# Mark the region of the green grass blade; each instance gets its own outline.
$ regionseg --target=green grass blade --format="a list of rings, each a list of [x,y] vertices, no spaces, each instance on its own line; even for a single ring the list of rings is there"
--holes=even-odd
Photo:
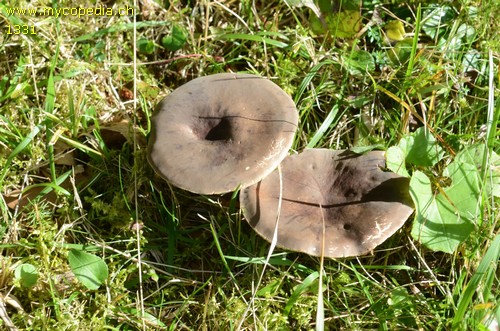
[[[35,184],[28,187],[23,191],[25,192],[32,188],[37,187],[44,187],[44,188],[41,192],[40,190],[39,196],[41,196],[51,192],[53,190],[59,193],[67,196],[71,195],[71,193],[62,187],[60,185],[72,174],[72,170],[69,170],[63,174],[56,179],[55,183],[51,182],[52,183],[45,183]]]
[[[454,330],[459,329],[461,325],[463,325],[465,316],[473,299],[474,293],[479,292],[483,292],[483,300],[488,300],[489,293],[491,292],[492,282],[495,276],[500,256],[500,234],[497,234],[480,263],[477,269],[459,299],[456,313],[452,323],[452,327]]]
[[[286,305],[284,309],[284,316],[289,316],[290,312],[294,305],[303,293],[317,280],[319,276],[319,272],[318,271],[314,271],[304,279],[302,283],[296,287],[293,293],[292,293],[287,301]]]
[[[299,85],[295,94],[294,101],[297,104],[301,99],[305,91],[319,71],[323,66],[333,64],[335,62],[328,60],[319,63],[312,67],[306,75]]]
[[[40,126],[35,126],[31,132],[24,138],[10,154],[7,159],[3,167],[2,173],[0,177],[0,186],[2,184],[11,163],[14,158],[25,149],[38,134],[40,132],[41,128]]]
[[[142,22],[137,22],[136,24],[132,23],[128,23],[122,24],[124,23],[117,24],[107,28],[101,29],[93,33],[87,34],[73,39],[72,42],[81,42],[90,40],[94,40],[101,37],[111,33],[120,32],[131,30],[137,27],[136,29],[158,27],[172,24],[170,22],[152,21],[144,21]]]
[[[326,132],[331,128],[334,121],[338,119],[338,112],[339,108],[337,104],[335,104],[332,108],[330,112],[327,116],[324,121],[314,135],[307,145],[307,148],[312,148],[316,147],[318,143],[322,140]]]
[[[495,142],[498,142],[496,138],[498,125],[500,118],[500,105],[495,106],[495,99],[494,101],[495,93],[495,85],[494,80],[495,66],[493,58],[493,54],[490,49],[489,56],[489,66],[488,99],[487,122],[487,133],[486,137],[487,141],[487,146],[490,148],[494,148]]]
[[[288,47],[288,44],[283,42],[272,39],[259,34],[255,35],[246,34],[240,33],[234,33],[230,34],[226,34],[219,36],[219,39],[224,40],[237,40],[254,41],[282,48]]]
[[[52,137],[53,133],[52,134],[51,130],[53,126],[51,121],[47,120],[46,128],[47,132],[46,131],[47,141],[47,147],[49,159],[49,165],[52,179],[55,183],[56,179],[56,175],[54,153],[54,146],[51,142]],[[47,87],[47,94],[45,104],[45,112],[51,114],[53,113],[55,106],[55,89],[53,77],[53,66],[49,76]]]
[[[11,218],[11,214],[10,213],[6,202],[2,194],[0,194],[0,208],[2,220],[8,220]],[[1,233],[4,231],[0,231],[0,239],[4,239],[2,237],[4,233]],[[2,226],[4,225],[4,221],[0,222],[0,226]]]
[[[47,86],[47,94],[45,102],[45,112],[52,114],[55,107],[55,90],[54,77],[52,72],[51,72],[48,79]]]
[[[274,254],[269,260],[268,263],[273,266],[287,266],[292,267],[301,272],[311,274],[314,270],[306,266],[295,261],[291,261],[286,258],[285,253]],[[240,266],[247,264],[266,264],[266,257],[245,257],[233,256],[225,255],[225,259],[232,260],[238,261],[243,263]]]
[[[413,40],[411,52],[407,69],[406,73],[406,77],[409,78],[412,74],[414,66],[415,57],[417,49],[421,24],[421,6],[419,3],[417,10],[417,15],[416,19],[414,35]]]
[[[84,152],[93,154],[100,157],[102,156],[102,153],[75,140],[66,137],[62,135],[58,137],[67,144]]]
[[[217,250],[222,260],[224,267],[230,276],[231,279],[235,281],[235,279],[234,275],[231,270],[223,253],[218,237],[218,235],[215,228],[212,222],[216,222],[216,218],[211,215],[210,219],[211,219],[210,227],[214,240]]]

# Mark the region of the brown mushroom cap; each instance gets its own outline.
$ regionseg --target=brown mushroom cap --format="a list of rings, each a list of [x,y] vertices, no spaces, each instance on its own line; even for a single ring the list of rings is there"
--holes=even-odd
[[[292,99],[275,84],[265,78],[248,74],[216,74],[195,79],[176,89],[159,104],[152,120],[153,126],[148,148],[148,159],[153,168],[165,179],[176,186],[195,193],[206,194],[217,194],[229,192],[236,189],[239,185],[243,187],[254,184],[273,171],[289,152],[298,123],[298,114]]]
[[[412,204],[408,194],[409,180],[390,172],[384,172],[385,160],[383,152],[375,151],[362,155],[357,155],[350,152],[325,149],[309,149],[300,154],[287,157],[281,164],[283,189],[281,210],[278,226],[278,235],[277,246],[317,256],[321,256],[324,218],[325,234],[324,256],[333,258],[355,256],[368,253],[397,231],[413,212]],[[245,217],[250,224],[261,236],[270,241],[275,230],[280,189],[279,172],[275,171],[258,183],[241,191],[240,201]]]

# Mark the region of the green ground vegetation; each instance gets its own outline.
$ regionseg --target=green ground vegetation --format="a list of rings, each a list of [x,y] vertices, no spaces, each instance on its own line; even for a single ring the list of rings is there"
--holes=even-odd
[[[296,0],[268,1],[151,0],[137,1],[14,1],[0,1],[0,316],[0,328],[7,330],[278,330],[362,330],[486,330],[500,319],[499,276],[499,156],[500,5],[495,1],[464,0],[408,2]],[[322,271],[317,257],[275,249],[258,284],[270,246],[243,219],[235,196],[197,196],[172,187],[155,175],[147,163],[145,147],[151,126],[149,118],[156,104],[173,89],[197,77],[222,72],[247,72],[267,77],[286,91],[295,101],[301,120],[293,147],[297,152],[307,147],[362,150],[388,149],[388,168],[410,178],[416,211],[403,228],[370,255],[351,259],[325,260]],[[35,7],[37,14],[18,11]],[[317,305],[319,290],[325,305]],[[80,11],[92,7],[93,13]]]

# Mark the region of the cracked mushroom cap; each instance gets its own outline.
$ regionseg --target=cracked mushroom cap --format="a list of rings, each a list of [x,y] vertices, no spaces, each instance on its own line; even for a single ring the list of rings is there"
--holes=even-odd
[[[412,204],[408,194],[409,180],[390,172],[384,172],[385,160],[383,152],[375,151],[360,155],[349,152],[324,149],[309,149],[300,154],[287,157],[281,164],[282,174],[282,203],[278,227],[278,236],[277,245],[290,250],[302,252],[319,257],[322,251],[323,225],[324,219],[324,256],[332,258],[356,256],[368,253],[396,232],[413,212]],[[242,190],[240,194],[240,202],[245,217],[252,227],[266,240],[271,241],[275,229],[280,189],[279,172],[275,171],[258,183]]]
[[[148,148],[148,160],[157,173],[175,186],[198,194],[223,194],[234,190],[239,186],[246,187],[257,182],[273,171],[288,154],[298,125],[298,114],[293,101],[280,87],[265,78],[248,74],[216,74],[195,79],[176,89],[159,104],[152,120],[153,126]]]

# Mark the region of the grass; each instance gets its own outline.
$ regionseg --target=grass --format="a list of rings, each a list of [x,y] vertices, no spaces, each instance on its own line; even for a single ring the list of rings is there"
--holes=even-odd
[[[0,260],[0,326],[12,330],[265,330],[309,330],[324,322],[324,329],[484,330],[495,318],[500,321],[498,257],[500,253],[498,198],[482,190],[479,216],[474,219],[474,232],[450,254],[431,250],[412,237],[412,216],[406,226],[371,254],[354,259],[324,260],[322,286],[324,321],[317,320],[320,259],[302,254],[275,249],[262,273],[270,245],[253,232],[239,211],[237,195],[208,197],[191,194],[170,186],[156,176],[145,160],[152,108],[169,92],[195,77],[222,72],[248,72],[268,77],[291,95],[300,113],[300,126],[293,147],[297,152],[306,147],[388,149],[419,127],[426,126],[443,150],[443,158],[433,166],[408,165],[410,174],[419,170],[431,179],[435,191],[447,185],[442,171],[464,148],[483,143],[485,148],[481,179],[486,186],[490,179],[491,152],[499,153],[499,67],[498,6],[495,1],[458,0],[442,5],[438,3],[381,4],[377,1],[363,2],[360,12],[362,34],[345,38],[350,28],[339,25],[345,14],[331,18],[326,32],[312,27],[312,11],[291,1],[256,2],[252,1],[143,1],[137,9],[136,26],[132,15],[96,16],[8,15],[7,9],[28,7],[27,0],[0,4],[3,34],[0,38]],[[98,290],[90,290],[76,277],[67,257],[74,250],[90,253],[106,263],[107,277]],[[387,37],[386,22],[400,19],[406,34],[400,43]],[[34,26],[35,34],[7,34],[7,26]],[[129,1],[97,2],[91,6],[125,7],[133,5]],[[58,7],[54,1],[32,1],[30,7]],[[89,7],[89,3],[76,1],[71,6]]]

